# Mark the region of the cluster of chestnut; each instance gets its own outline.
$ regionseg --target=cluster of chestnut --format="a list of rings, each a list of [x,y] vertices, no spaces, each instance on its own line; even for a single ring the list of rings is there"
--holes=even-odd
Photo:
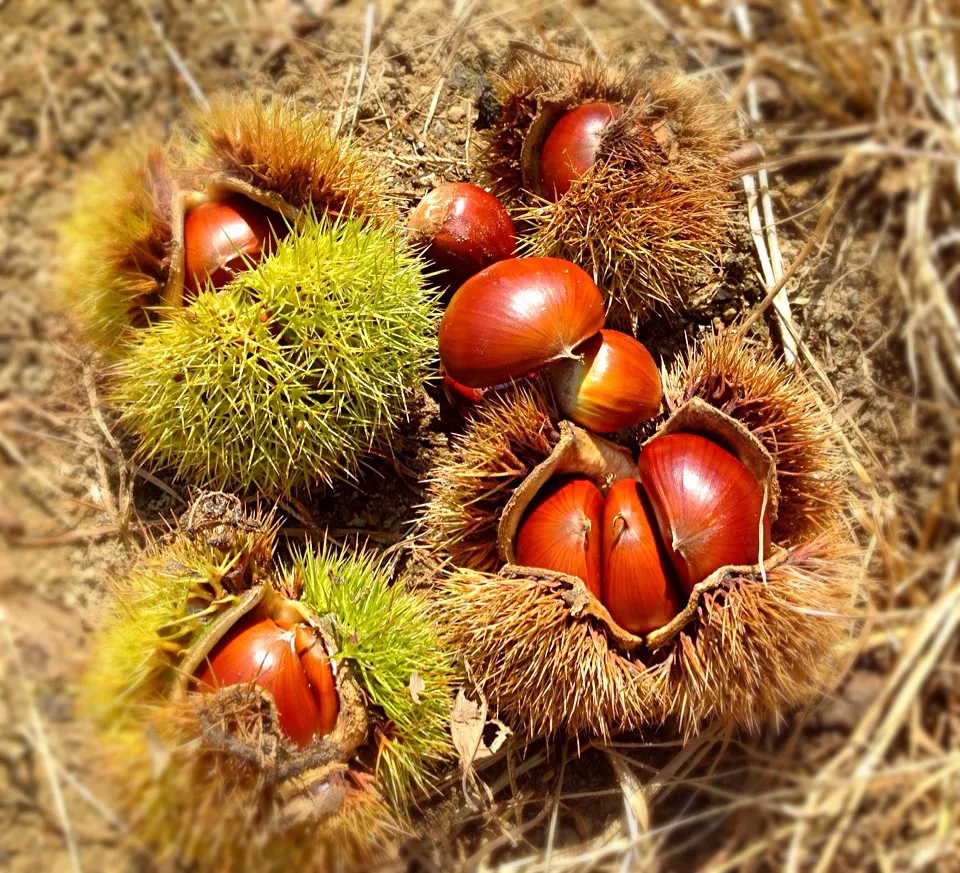
[[[576,264],[556,258],[510,258],[495,261],[462,282],[449,302],[439,330],[439,353],[447,385],[465,398],[476,403],[486,390],[547,369],[561,413],[572,421],[604,434],[630,427],[659,413],[662,388],[656,364],[644,345],[625,333],[602,329],[605,315],[603,296],[591,278]],[[443,245],[444,251],[464,251],[478,239],[469,229],[454,237],[464,245]],[[434,246],[440,245],[441,234],[434,234]]]
[[[538,494],[521,521],[514,547],[518,564],[578,576],[622,628],[634,634],[648,633],[668,623],[681,609],[692,589],[722,566],[756,564],[769,553],[770,523],[764,490],[749,469],[727,449],[705,436],[680,431],[657,437],[644,444],[638,459],[638,478],[622,479],[611,486],[605,497],[591,479],[556,475]]]
[[[314,739],[330,733],[335,729],[340,708],[334,673],[321,636],[307,624],[264,617],[249,617],[233,627],[207,657],[204,668],[197,677],[201,687],[209,689],[252,683],[269,692],[275,703],[280,730],[301,749],[307,747]]]

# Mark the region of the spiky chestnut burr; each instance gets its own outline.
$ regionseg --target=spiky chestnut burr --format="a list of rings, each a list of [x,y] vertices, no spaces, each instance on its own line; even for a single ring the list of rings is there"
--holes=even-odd
[[[738,143],[729,109],[703,86],[677,73],[603,65],[588,57],[572,62],[517,55],[493,81],[494,96],[499,106],[499,116],[483,134],[484,148],[482,164],[486,185],[512,209],[519,224],[527,228],[524,254],[554,256],[570,260],[584,268],[609,295],[609,324],[633,327],[653,309],[668,310],[683,306],[691,289],[705,280],[716,266],[716,252],[726,238],[734,170],[727,158]],[[589,130],[591,163],[553,203],[554,190],[544,190],[540,180],[542,152],[553,128],[571,111],[597,102],[612,107],[611,114],[623,113],[604,126],[596,144]]]
[[[346,139],[336,137],[323,113],[297,105],[294,100],[273,96],[242,94],[215,99],[209,107],[197,108],[190,121],[185,146],[200,175],[212,186],[235,183],[261,193],[269,205],[281,213],[285,207],[296,213],[311,206],[317,214],[363,216],[377,224],[391,224],[399,217],[396,202],[386,182],[387,175],[373,160]]]
[[[285,571],[272,563],[272,529],[266,520],[240,512],[220,523],[185,519],[179,532],[147,555],[117,586],[117,605],[97,633],[86,680],[85,704],[100,726],[105,762],[135,833],[166,862],[199,870],[278,871],[294,868],[311,871],[358,870],[391,856],[411,825],[407,813],[412,790],[429,782],[434,766],[453,751],[447,730],[453,672],[420,598],[391,583],[386,568],[368,553],[350,555],[329,549],[300,554]],[[254,685],[235,685],[207,692],[195,681],[218,641],[230,636],[238,621],[262,614],[320,635],[333,663],[340,708],[333,731],[300,749],[279,728],[272,694]],[[412,676],[419,676],[417,695],[410,693]]]
[[[554,474],[587,476],[604,490],[611,482],[637,477],[637,468],[624,450],[563,422],[553,451],[520,483],[508,477],[505,489],[485,498],[486,517],[498,519],[498,556],[505,565],[497,575],[460,566],[440,579],[436,604],[449,644],[464,654],[489,701],[516,728],[532,736],[564,729],[608,736],[621,730],[670,721],[689,734],[711,719],[752,728],[811,699],[829,684],[848,643],[856,613],[854,602],[862,573],[857,549],[839,513],[796,542],[775,537],[766,560],[718,570],[693,587],[676,617],[651,632],[636,635],[619,626],[579,578],[516,566],[515,537],[525,509]],[[666,421],[658,433],[699,433],[730,449],[763,486],[766,511],[774,521],[796,505],[780,499],[780,473],[766,444],[776,445],[782,418],[772,414],[766,428],[761,413],[747,425],[695,394]],[[455,447],[460,460],[477,451],[469,427],[462,446]],[[445,496],[438,488],[427,509],[428,518]],[[458,499],[468,505],[472,494],[461,479]],[[449,529],[455,529],[455,510],[448,505]],[[763,410],[763,396],[755,394],[751,406]],[[764,389],[776,396],[774,380]],[[792,528],[774,523],[773,531]]]
[[[428,485],[429,500],[418,522],[419,534],[431,550],[438,555],[449,555],[456,566],[494,572],[500,564],[496,541],[500,514],[514,489],[551,453],[559,438],[546,400],[534,382],[495,395],[478,407],[468,422],[463,434],[454,438],[452,455],[437,466]]]
[[[718,590],[698,596],[694,615],[684,615],[684,629],[649,652],[626,652],[609,631],[608,618],[589,611],[579,579],[506,566],[499,575],[459,569],[438,582],[438,610],[448,644],[462,654],[500,715],[529,737],[564,731],[603,737],[668,721],[689,737],[711,720],[755,730],[777,714],[790,711],[831,685],[850,640],[851,594],[861,576],[858,556],[837,528],[790,550],[783,563],[760,572],[755,568],[731,568]]]
[[[174,311],[144,332],[116,368],[113,395],[126,425],[141,437],[141,455],[173,466],[177,475],[236,489],[283,493],[312,482],[350,478],[373,441],[387,439],[395,422],[405,414],[409,398],[424,384],[435,355],[436,293],[425,289],[418,262],[396,232],[355,219],[332,220],[305,215],[296,231],[278,244],[275,253],[218,293],[202,291],[190,307]]]
[[[92,343],[111,358],[122,357],[141,329],[192,299],[196,287],[184,289],[185,269],[184,222],[192,210],[228,199],[243,198],[281,236],[304,210],[331,216],[363,216],[375,224],[392,224],[398,212],[384,184],[385,175],[359,148],[335,136],[323,116],[280,97],[245,96],[218,99],[198,113],[164,145],[131,144],[110,155],[81,183],[70,218],[62,226],[63,267],[60,272],[61,297],[76,315]],[[196,284],[206,284],[202,274]]]

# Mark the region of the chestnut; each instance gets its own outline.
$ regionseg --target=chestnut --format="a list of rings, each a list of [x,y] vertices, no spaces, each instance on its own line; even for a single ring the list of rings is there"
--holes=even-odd
[[[547,200],[554,202],[560,199],[569,189],[573,181],[587,172],[594,163],[603,130],[613,121],[623,115],[623,109],[619,106],[604,102],[591,102],[579,106],[563,114],[551,130],[542,146],[539,163],[541,193]]]
[[[275,239],[280,239],[287,234],[287,225],[279,214],[241,195],[231,195],[222,199],[208,201],[189,209],[184,218],[184,286],[186,294],[193,297],[210,282],[216,290],[229,283],[236,274],[270,253]]]
[[[639,483],[634,479],[623,479],[613,485],[609,490],[603,506],[601,548],[602,601],[617,624],[633,634],[646,633],[667,624],[679,611],[680,607],[669,559],[659,540],[653,510]]]
[[[697,434],[673,433],[653,439],[644,446],[638,460],[641,481],[649,497],[663,541],[683,589],[686,593],[716,570],[727,565],[754,565],[761,557],[761,516],[763,557],[769,554],[771,521],[764,502],[764,489],[747,467],[731,453],[713,441]]]
[[[507,211],[495,197],[473,184],[456,182],[442,184],[424,196],[413,212],[409,221],[410,235],[414,244],[425,246],[424,257],[438,269],[439,273],[433,279],[435,285],[455,289],[466,280],[491,264],[515,256],[517,242],[514,226]]]
[[[561,412],[572,421],[598,433],[607,433],[627,428],[654,417],[659,413],[662,393],[660,375],[655,362],[643,344],[625,333],[604,329],[574,349],[579,358],[558,361],[550,367],[550,376],[557,404]]]
[[[249,618],[237,624],[208,656],[207,665],[198,677],[201,687],[213,688],[253,682],[270,693],[276,706],[280,728],[289,739],[301,748],[309,745],[315,736],[323,736],[334,729],[339,711],[339,701],[331,665],[319,637],[305,625],[292,625],[276,622],[270,618]]]
[[[590,479],[558,477],[544,488],[521,522],[515,544],[516,561],[521,565],[541,568],[579,577],[596,597],[601,597],[601,539],[600,530],[603,498],[597,486]]]
[[[438,340],[441,362],[447,374],[455,381],[472,388],[489,387],[525,376],[556,360],[577,357],[573,349],[601,328],[604,318],[604,306],[601,292],[593,281],[582,269],[567,261],[547,257],[513,259],[496,262],[466,281],[453,296],[441,321]]]

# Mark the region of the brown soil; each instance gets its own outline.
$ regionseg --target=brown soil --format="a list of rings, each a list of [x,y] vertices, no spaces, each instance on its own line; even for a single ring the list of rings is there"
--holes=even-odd
[[[68,847],[74,845],[86,870],[124,870],[150,865],[125,839],[121,815],[110,808],[110,788],[97,780],[90,732],[76,713],[75,685],[90,628],[107,595],[110,580],[184,507],[190,489],[161,470],[143,471],[126,463],[132,447],[98,397],[98,370],[58,312],[53,293],[57,223],[67,210],[76,175],[133,129],[144,127],[161,137],[192,103],[191,91],[164,51],[140,2],[80,0],[29,2],[0,3],[0,53],[4,58],[0,105],[0,469],[0,867],[13,871],[69,869]],[[162,3],[164,35],[205,93],[250,86],[288,94],[338,113],[396,163],[395,185],[412,203],[440,180],[469,179],[478,155],[472,127],[486,71],[496,65],[510,42],[601,46],[609,57],[631,56],[667,40],[627,0],[584,6],[396,0],[379,3],[362,98],[355,102],[364,49],[364,4],[329,5],[325,0],[198,0],[190,2]],[[803,338],[833,384],[837,416],[887,493],[917,508],[930,504],[949,446],[936,411],[910,414],[911,381],[893,335],[900,315],[868,246],[856,243],[840,271],[828,257],[806,272],[792,306]],[[291,511],[290,537],[311,522],[343,539],[358,535],[385,546],[401,541],[424,495],[422,483],[460,423],[435,390],[423,397],[392,446],[396,461],[375,458],[356,486],[304,497]],[[720,269],[684,316],[649,324],[639,334],[667,362],[705,326],[734,321],[764,296],[744,210]],[[600,795],[563,803],[557,847],[589,839],[623,814],[608,762],[595,751],[570,766],[565,791]],[[830,732],[849,733],[886,667],[882,648],[858,666],[839,695],[805,726],[796,755],[800,770],[814,771]],[[501,831],[450,801],[437,814],[454,833],[416,851],[451,870]],[[714,834],[742,824],[717,810],[710,798],[683,788],[652,810],[654,824],[703,808],[711,817],[704,839],[686,847],[695,856],[715,852]],[[823,194],[821,179],[813,172],[779,179],[778,214],[800,214]],[[739,770],[740,753],[715,758],[726,789],[749,788],[756,774]],[[542,806],[560,764],[553,749],[526,790]],[[803,216],[779,228],[786,263],[802,245],[809,222]],[[528,854],[545,845],[547,821],[540,821],[516,850]],[[50,766],[55,767],[66,808],[65,820],[51,791]],[[790,731],[773,726],[759,744],[775,745]],[[669,753],[651,749],[644,759],[656,768]],[[497,795],[499,815],[506,811],[509,786]]]

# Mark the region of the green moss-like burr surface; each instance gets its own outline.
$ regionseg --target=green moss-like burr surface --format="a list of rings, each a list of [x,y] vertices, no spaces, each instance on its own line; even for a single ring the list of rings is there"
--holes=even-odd
[[[425,288],[419,265],[396,232],[351,218],[335,220],[305,216],[297,231],[279,244],[274,255],[239,276],[221,292],[204,291],[185,309],[173,311],[146,330],[117,370],[115,397],[127,424],[141,436],[143,455],[174,466],[178,475],[219,487],[281,494],[319,480],[326,483],[353,476],[363,455],[375,441],[388,439],[395,422],[406,414],[408,401],[424,382],[434,362],[438,313],[434,293]]]

